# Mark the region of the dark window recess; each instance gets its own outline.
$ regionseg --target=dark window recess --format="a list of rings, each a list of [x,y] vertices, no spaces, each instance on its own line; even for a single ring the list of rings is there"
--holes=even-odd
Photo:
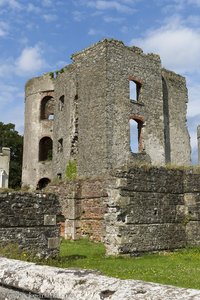
[[[65,222],[66,219],[64,215],[60,214],[61,215],[57,215],[56,218],[56,223]]]
[[[44,188],[50,183],[50,179],[48,178],[43,178],[41,179],[40,179],[37,185],[37,190],[40,190]]]
[[[62,111],[63,111],[64,107],[64,102],[65,98],[63,94],[59,99],[59,110]]]
[[[39,161],[43,161],[52,160],[52,155],[53,143],[51,138],[49,137],[44,137],[40,140],[39,145]]]
[[[163,107],[164,125],[164,132],[165,150],[165,160],[166,164],[171,162],[171,151],[170,134],[170,128],[169,111],[169,102],[168,89],[167,84],[164,78],[162,77],[163,96]]]
[[[63,152],[63,139],[62,138],[58,140],[58,152]]]
[[[62,178],[62,173],[57,173],[57,177],[60,181]]]
[[[54,115],[54,98],[50,96],[46,96],[42,99],[40,109],[40,119],[43,120],[52,120],[52,116],[51,118],[50,116]]]

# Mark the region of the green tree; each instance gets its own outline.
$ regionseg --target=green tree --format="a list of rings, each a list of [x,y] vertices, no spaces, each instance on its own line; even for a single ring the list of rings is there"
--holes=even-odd
[[[21,186],[22,163],[23,145],[23,136],[20,135],[15,129],[15,125],[11,123],[7,124],[0,122],[0,147],[9,147],[11,151],[10,167],[9,182],[9,187],[13,188],[17,188]]]

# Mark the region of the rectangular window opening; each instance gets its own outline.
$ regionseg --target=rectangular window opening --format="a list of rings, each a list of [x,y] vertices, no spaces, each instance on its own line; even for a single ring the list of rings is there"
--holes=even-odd
[[[129,90],[130,100],[137,101],[139,100],[140,91],[141,87],[141,83],[138,82],[132,79],[130,79],[129,82]]]

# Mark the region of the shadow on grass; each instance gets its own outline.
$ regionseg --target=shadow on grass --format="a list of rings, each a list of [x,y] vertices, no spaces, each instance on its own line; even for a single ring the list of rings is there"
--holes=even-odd
[[[67,260],[68,261],[73,261],[81,259],[84,259],[88,257],[84,255],[73,254],[75,255],[69,255],[63,256],[59,258],[61,261]]]

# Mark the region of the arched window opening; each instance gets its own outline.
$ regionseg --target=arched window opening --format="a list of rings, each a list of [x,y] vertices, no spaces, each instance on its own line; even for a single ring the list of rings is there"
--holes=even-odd
[[[130,148],[132,153],[136,153],[141,152],[144,150],[143,147],[142,132],[143,122],[140,120],[131,119],[129,120],[130,132]]]
[[[135,80],[131,79],[129,79],[129,90],[130,100],[138,101],[140,93],[141,85],[141,83]]]
[[[42,99],[41,103],[40,112],[40,119],[43,120],[52,120],[50,116],[54,115],[54,98],[50,96],[46,96]]]
[[[64,95],[62,95],[59,99],[59,110],[62,111],[63,111],[64,105]]]
[[[37,185],[37,190],[41,190],[45,188],[50,182],[50,179],[48,178],[43,178],[41,179],[40,179]]]
[[[63,139],[62,138],[58,140],[58,152],[63,152]]]
[[[49,137],[44,137],[40,140],[39,145],[39,161],[53,160],[52,159],[52,155],[53,143],[51,138]]]

